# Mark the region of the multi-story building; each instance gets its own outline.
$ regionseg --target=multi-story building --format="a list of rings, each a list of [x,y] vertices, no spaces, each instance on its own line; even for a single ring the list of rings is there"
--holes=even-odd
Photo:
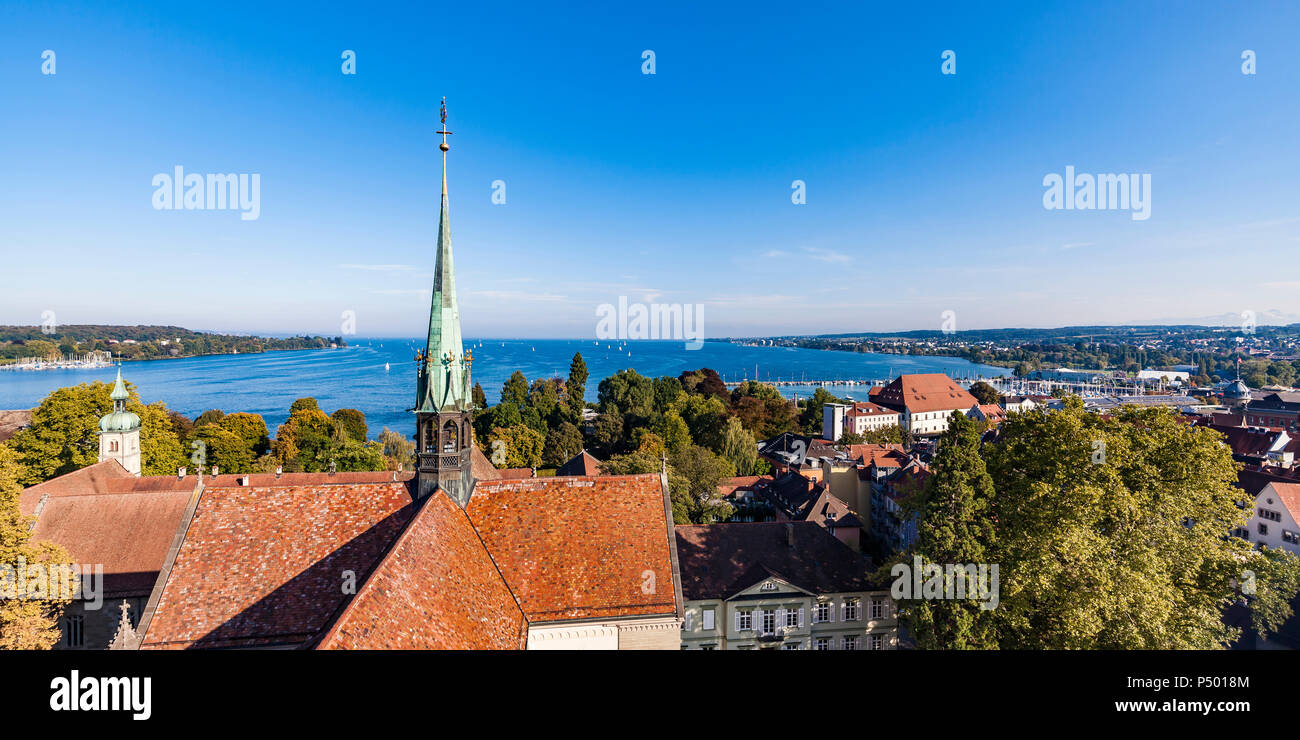
[[[1247,426],[1259,426],[1279,428],[1300,434],[1300,392],[1271,392],[1261,398],[1250,400],[1244,411]]]
[[[675,527],[685,607],[681,636],[682,649],[719,650],[873,650],[897,648],[897,618],[887,582],[877,586],[870,581],[872,563],[844,545],[824,529],[808,522],[683,525]]]
[[[839,441],[845,432],[859,434],[901,425],[902,420],[900,412],[869,402],[858,402],[851,404],[825,404],[823,410],[823,438],[834,441]]]
[[[900,412],[901,426],[916,435],[936,435],[946,431],[952,413],[964,414],[973,406],[978,405],[979,401],[945,374],[936,373],[932,374],[903,374],[871,397],[875,404]]]
[[[1234,534],[1253,543],[1273,548],[1281,548],[1300,556],[1300,483],[1288,483],[1270,480],[1255,497],[1252,517],[1245,528],[1236,530]]]

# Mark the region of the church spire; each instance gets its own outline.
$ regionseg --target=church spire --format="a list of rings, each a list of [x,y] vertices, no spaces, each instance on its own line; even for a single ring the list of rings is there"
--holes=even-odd
[[[444,97],[441,109],[441,122],[442,184],[435,270],[426,349],[417,355],[417,397],[415,410],[417,421],[417,496],[421,498],[441,489],[462,507],[467,504],[473,489],[472,460],[472,399],[470,380],[471,355],[463,350],[452,257],[447,180],[447,142],[446,109]]]
[[[434,282],[427,342],[425,352],[418,356],[420,378],[416,411],[435,411],[468,408],[470,404],[469,369],[471,358],[463,354],[452,254],[447,183],[447,136],[451,134],[446,127],[445,97],[441,106],[442,137],[442,187]]]

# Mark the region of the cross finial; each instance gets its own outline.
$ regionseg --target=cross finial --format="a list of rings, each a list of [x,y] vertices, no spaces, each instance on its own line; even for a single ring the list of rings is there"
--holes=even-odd
[[[448,151],[449,147],[447,143],[446,137],[453,133],[447,130],[446,124],[447,112],[446,114],[445,95],[442,99],[440,111],[440,118],[442,125],[442,130],[435,133],[441,134],[443,138],[442,142],[439,147],[444,153]]]

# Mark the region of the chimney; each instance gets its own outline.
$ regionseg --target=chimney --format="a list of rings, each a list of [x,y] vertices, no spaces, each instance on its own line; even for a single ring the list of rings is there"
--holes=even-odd
[[[282,470],[282,466],[277,466],[276,470],[275,471],[275,476],[277,480],[281,477],[283,471]]]
[[[786,522],[785,527],[786,532],[787,546],[792,549],[795,547],[795,539],[793,522]]]
[[[219,467],[215,465],[213,466],[212,467],[212,475],[215,477],[219,475]]]
[[[178,480],[182,480],[186,477],[187,473],[187,467],[179,467],[177,473]]]
[[[251,478],[249,475],[245,475],[238,478],[237,481],[238,485],[242,487],[249,487],[251,484]]]

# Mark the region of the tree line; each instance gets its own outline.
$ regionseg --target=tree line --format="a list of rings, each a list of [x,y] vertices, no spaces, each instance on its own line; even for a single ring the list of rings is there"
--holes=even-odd
[[[369,431],[363,411],[343,408],[326,415],[313,397],[294,400],[287,420],[278,429],[273,439],[261,414],[209,410],[191,419],[159,402],[143,404],[135,387],[127,382],[130,395],[126,409],[141,418],[140,440],[143,475],[174,475],[183,466],[193,471],[199,465],[210,471],[213,466],[226,473],[275,472],[321,472],[329,470],[358,471],[396,469],[400,465],[411,467],[414,444],[398,433],[385,429],[377,442],[368,439]],[[112,410],[111,385],[98,381],[54,390],[34,409],[31,424],[2,445],[13,453],[20,468],[18,479],[23,486],[34,485],[98,462],[98,420]]]
[[[26,358],[48,359],[97,352],[108,352],[124,360],[139,360],[239,353],[244,354],[283,350],[316,349],[347,346],[342,337],[306,336],[279,338],[216,334],[166,326],[128,326],[66,325],[53,327],[49,334],[42,327],[22,326],[0,326],[0,363]]]
[[[1167,409],[1126,408],[1107,415],[1087,413],[1078,397],[1068,397],[1063,410],[1011,414],[994,435],[982,435],[974,422],[956,413],[941,438],[924,489],[904,500],[904,511],[919,522],[916,545],[877,572],[898,597],[904,577],[925,584],[924,593],[902,594],[899,618],[922,649],[1207,649],[1228,646],[1241,635],[1221,619],[1225,607],[1240,601],[1250,606],[1253,626],[1262,633],[1277,630],[1292,613],[1289,603],[1300,590],[1300,558],[1284,550],[1260,549],[1228,533],[1247,524],[1254,506],[1237,486],[1237,467],[1217,431],[1186,425]],[[954,566],[994,563],[999,567],[997,600],[950,598],[960,584],[969,595],[976,585]],[[919,559],[924,574],[912,574]]]

